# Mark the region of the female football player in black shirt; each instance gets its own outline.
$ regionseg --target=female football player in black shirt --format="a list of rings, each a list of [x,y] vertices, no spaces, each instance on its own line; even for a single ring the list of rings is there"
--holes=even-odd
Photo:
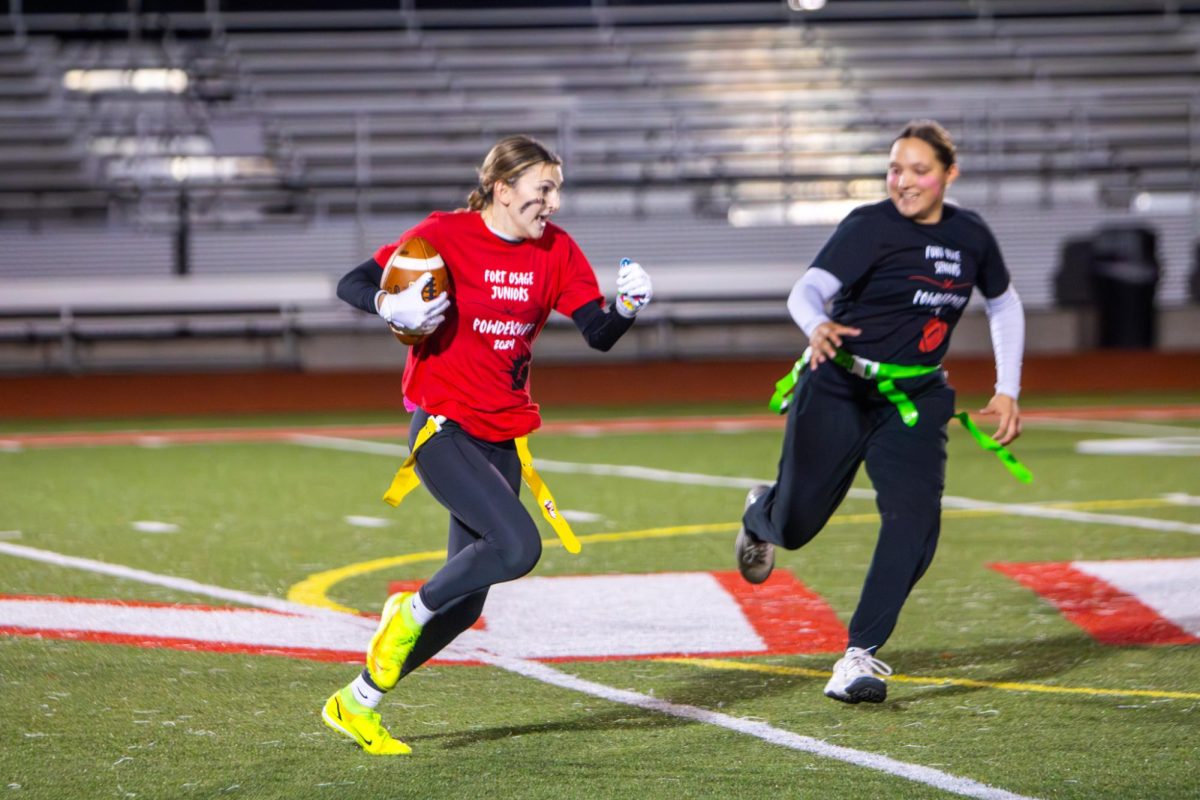
[[[944,203],[946,190],[958,175],[955,148],[947,132],[935,121],[911,121],[893,142],[887,178],[889,199],[853,210],[842,222],[793,289],[788,301],[789,312],[809,338],[810,349],[791,396],[777,482],[750,490],[735,548],[742,577],[755,584],[766,580],[773,568],[776,545],[792,551],[809,542],[824,526],[845,497],[862,462],[876,491],[881,526],[876,548],[849,631],[849,648],[836,665],[824,694],[845,702],[882,702],[891,668],[874,655],[892,633],[905,600],[932,560],[938,540],[946,457],[946,426],[954,412],[955,395],[939,365],[973,288],[978,287],[985,300],[997,370],[996,392],[981,413],[998,418],[997,442],[1007,445],[1021,433],[1018,401],[1024,334],[1024,313],[993,235],[978,214]]]

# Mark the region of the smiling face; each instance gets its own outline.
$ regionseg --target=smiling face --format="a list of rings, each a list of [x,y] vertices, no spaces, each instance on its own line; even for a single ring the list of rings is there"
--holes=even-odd
[[[504,235],[522,239],[539,239],[545,233],[547,219],[560,208],[563,173],[561,166],[550,162],[543,162],[529,167],[511,185],[500,180],[495,183],[493,195],[494,201],[489,207],[488,223]]]
[[[946,168],[939,160],[933,147],[920,138],[909,137],[896,140],[892,147],[887,178],[887,184],[889,196],[896,208],[903,216],[921,224],[935,224],[941,220],[946,189],[958,176],[957,164]]]

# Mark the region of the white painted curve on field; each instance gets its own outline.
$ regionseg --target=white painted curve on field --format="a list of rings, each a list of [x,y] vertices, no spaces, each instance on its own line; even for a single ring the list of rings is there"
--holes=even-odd
[[[654,712],[722,728],[783,747],[886,773],[895,777],[931,786],[950,793],[983,800],[1032,800],[1027,797],[928,767],[901,761],[879,754],[840,746],[777,728],[762,722],[739,718],[695,706],[673,703],[632,691],[619,689],[583,679],[538,662],[476,650],[463,653],[471,658],[540,682]],[[305,606],[277,598],[234,590],[128,567],[0,542],[0,553],[50,564],[93,572],[268,609],[323,617],[328,624],[374,626],[374,621],[344,613]]]

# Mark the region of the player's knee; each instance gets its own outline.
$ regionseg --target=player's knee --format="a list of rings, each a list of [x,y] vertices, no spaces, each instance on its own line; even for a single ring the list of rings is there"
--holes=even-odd
[[[881,512],[881,518],[903,524],[919,530],[935,530],[940,526],[941,508],[941,499],[939,495],[935,496],[915,497],[906,498],[901,502],[886,503]]]
[[[813,539],[824,527],[827,522],[827,517],[801,513],[790,515],[782,531],[783,545],[784,549],[793,550],[800,548]]]
[[[542,546],[536,526],[531,526],[531,531],[522,531],[522,535],[506,536],[504,545],[497,549],[497,555],[508,580],[516,579],[530,572],[539,561],[542,551]]]

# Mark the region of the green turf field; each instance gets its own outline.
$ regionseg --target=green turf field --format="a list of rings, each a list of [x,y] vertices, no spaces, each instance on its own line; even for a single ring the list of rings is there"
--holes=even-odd
[[[381,706],[386,724],[415,748],[413,756],[385,759],[366,755],[322,726],[319,709],[327,696],[356,673],[355,665],[285,652],[227,652],[179,633],[122,629],[123,610],[167,617],[172,604],[249,607],[274,600],[376,613],[392,581],[419,580],[434,571],[444,541],[445,513],[421,490],[394,511],[378,499],[398,464],[397,437],[190,443],[19,445],[21,434],[214,427],[273,428],[394,422],[378,415],[0,425],[0,554],[0,790],[13,798],[371,798],[392,797],[647,798],[911,797],[1172,798],[1195,796],[1200,786],[1200,653],[1194,644],[1101,643],[1036,591],[989,565],[1153,559],[1181,566],[1159,581],[1177,586],[1193,642],[1200,631],[1200,581],[1200,420],[1194,412],[1144,418],[1120,408],[1196,405],[1192,397],[1087,398],[1113,413],[1072,415],[1068,398],[1058,419],[1031,419],[1015,450],[1037,476],[1030,487],[1017,482],[953,426],[941,546],[882,657],[897,670],[884,705],[845,706],[821,695],[834,652],[650,654],[646,657],[509,658],[501,665],[438,663],[408,677]],[[734,429],[537,434],[531,442],[546,479],[585,545],[578,557],[563,552],[543,522],[546,550],[533,579],[728,572],[746,482],[773,476],[781,431]],[[778,566],[823,600],[843,626],[853,610],[878,527],[862,475],[853,496],[809,548],[779,555]],[[1126,439],[1175,446],[1175,455],[1083,455],[1077,443]],[[615,653],[629,645],[616,628],[601,624],[563,633],[580,647]],[[662,410],[557,413],[552,421],[666,414]],[[677,414],[765,417],[746,407],[697,407]],[[708,606],[663,607],[661,613],[697,619],[703,635]],[[595,465],[653,468],[653,474],[590,474]],[[1124,608],[1094,615],[1119,629]],[[363,441],[391,446],[374,453],[355,448]],[[56,598],[85,598],[97,603],[47,603]],[[103,565],[144,572],[105,573]]]

